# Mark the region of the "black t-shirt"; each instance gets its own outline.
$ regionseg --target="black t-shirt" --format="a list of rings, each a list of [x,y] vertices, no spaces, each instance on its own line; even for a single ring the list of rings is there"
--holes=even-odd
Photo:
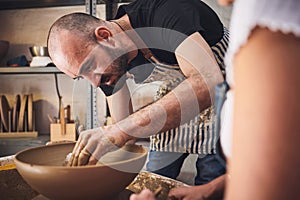
[[[223,36],[223,26],[217,14],[205,3],[199,0],[138,0],[128,5],[121,5],[115,18],[119,18],[125,14],[129,16],[130,21],[133,28],[156,27],[168,29],[180,32],[184,35],[176,34],[175,35],[170,31],[162,30],[154,35],[145,33],[141,34],[137,31],[140,36],[147,45],[152,46],[163,46],[173,52],[166,52],[151,48],[152,53],[159,59],[164,62],[171,64],[177,63],[175,56],[173,53],[177,47],[185,38],[184,36],[188,36],[198,31],[208,44],[211,46],[215,45]],[[158,31],[161,29],[156,29],[153,31]]]
[[[144,42],[149,48],[155,57],[164,63],[173,64],[178,64],[174,53],[176,49],[181,43],[185,39],[190,35],[198,31],[210,46],[214,45],[219,41],[220,41],[223,35],[223,25],[215,12],[210,7],[200,0],[137,0],[129,4],[120,6],[115,19],[119,18],[126,14],[129,16],[131,25],[136,31]],[[133,67],[147,63],[140,51],[138,56],[130,63],[128,69],[132,69]],[[139,70],[135,69],[136,72],[135,77],[139,77]],[[108,95],[112,92],[103,91]],[[141,81],[144,77],[138,79]],[[140,73],[144,75],[148,73]]]

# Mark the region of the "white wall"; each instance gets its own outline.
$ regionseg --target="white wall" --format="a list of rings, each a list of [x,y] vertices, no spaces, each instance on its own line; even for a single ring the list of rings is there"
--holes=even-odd
[[[217,13],[225,27],[229,28],[231,14],[232,10],[232,6],[225,7],[218,4],[217,0],[201,0],[204,2],[212,8],[213,8],[216,13]]]

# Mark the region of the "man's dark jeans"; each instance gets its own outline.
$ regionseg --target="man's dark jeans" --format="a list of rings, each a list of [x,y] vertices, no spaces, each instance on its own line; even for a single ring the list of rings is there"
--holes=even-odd
[[[149,154],[149,161],[147,164],[147,170],[154,173],[168,177],[174,179],[179,175],[182,166],[184,161],[190,154],[186,153],[161,152],[150,151]],[[226,169],[220,162],[216,154],[210,154],[203,157],[199,155],[196,162],[196,169],[197,173],[194,181],[195,185],[199,185],[207,183],[221,175],[225,173]]]

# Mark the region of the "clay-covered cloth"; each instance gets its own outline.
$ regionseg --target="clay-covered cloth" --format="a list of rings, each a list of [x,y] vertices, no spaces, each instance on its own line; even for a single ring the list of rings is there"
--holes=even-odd
[[[219,134],[215,132],[215,120],[214,107],[212,106],[203,111],[193,119],[186,123],[174,129],[154,135],[150,137],[150,150],[168,152],[192,153],[204,155],[217,153],[215,151],[217,142],[219,138]],[[183,81],[185,77],[180,70],[169,69],[162,66],[156,66],[151,75],[143,82],[145,83],[157,80],[163,80],[162,84],[159,88],[154,98],[155,101],[161,98]],[[229,31],[224,27],[224,36],[218,43],[211,47],[219,66],[224,74],[225,70],[223,60],[228,45],[229,37]]]

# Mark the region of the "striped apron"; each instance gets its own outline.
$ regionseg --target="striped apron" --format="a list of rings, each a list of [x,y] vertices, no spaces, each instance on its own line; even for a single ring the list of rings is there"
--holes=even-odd
[[[216,145],[220,135],[215,130],[215,117],[214,106],[211,106],[202,112],[189,122],[178,127],[152,136],[150,136],[150,150],[156,151],[200,154],[204,155],[216,153]],[[151,74],[144,82],[145,83],[151,82],[156,80],[163,81],[162,85],[159,88],[154,98],[154,101],[159,99],[165,95],[183,81],[185,77],[180,70],[176,70],[157,65]],[[225,68],[223,60],[228,45],[229,37],[229,31],[224,27],[224,31],[223,37],[218,43],[211,47],[211,49],[221,70],[225,77]]]

